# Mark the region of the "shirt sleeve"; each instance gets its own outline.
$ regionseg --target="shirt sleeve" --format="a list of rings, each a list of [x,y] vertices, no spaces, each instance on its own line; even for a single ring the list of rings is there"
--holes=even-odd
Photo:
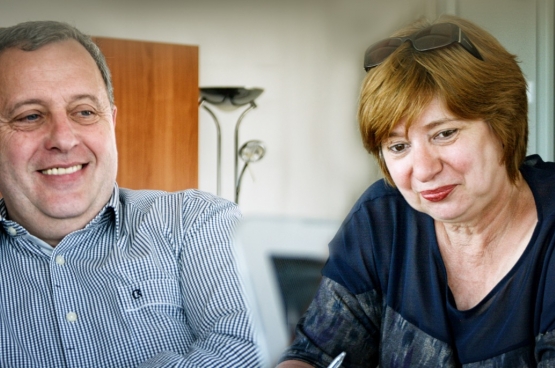
[[[540,318],[540,333],[536,336],[535,347],[535,356],[538,363],[538,367],[555,367],[555,295],[552,291],[555,286],[555,241],[551,234],[549,240],[545,239],[544,242],[550,244],[546,248],[546,252],[541,257],[544,263],[542,267],[546,274],[540,280],[539,297],[541,309]],[[553,216],[543,220],[547,223],[553,220]]]
[[[282,357],[281,361],[290,360],[300,360],[318,367],[325,368],[339,354],[345,350],[346,356],[342,366],[347,367],[374,367],[378,365],[379,356],[378,352],[379,346],[381,315],[381,297],[374,290],[357,295],[352,294],[345,288],[331,279],[324,277],[313,301],[305,314],[298,323],[295,340]]]
[[[375,228],[384,228],[392,215],[388,217],[380,205],[365,205],[373,196],[372,192],[367,192],[356,204],[329,245],[330,256],[323,270],[323,279],[315,298],[297,326],[295,340],[283,356],[282,360],[300,360],[318,367],[326,367],[339,354],[345,350],[346,354],[342,367],[374,367],[378,365],[379,357],[380,333],[383,308],[381,286],[376,265],[373,244],[388,244],[387,232],[374,232]],[[384,253],[388,247],[382,247]]]
[[[197,338],[185,356],[170,352],[162,352],[141,365],[142,368],[166,367],[256,367],[260,365],[261,356],[256,342],[251,313],[249,311],[242,282],[239,274],[232,240],[233,232],[241,216],[236,204],[216,198],[209,204],[191,214],[190,208],[185,210],[183,223],[190,223],[191,216],[197,217],[192,224],[187,226],[183,241],[184,247],[179,256],[181,268],[181,276],[180,285],[187,320]]]
[[[538,367],[542,368],[555,367],[555,331],[551,331],[551,332],[544,334],[539,335],[536,339],[536,356],[538,363]]]

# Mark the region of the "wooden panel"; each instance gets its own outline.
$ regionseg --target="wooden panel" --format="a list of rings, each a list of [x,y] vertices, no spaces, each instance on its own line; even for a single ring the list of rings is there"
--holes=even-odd
[[[118,109],[116,128],[116,135],[119,155],[118,182],[120,187],[139,189],[160,189],[172,191],[198,187],[198,47],[191,46],[102,38],[93,38],[104,54],[111,71],[114,86],[115,102]]]

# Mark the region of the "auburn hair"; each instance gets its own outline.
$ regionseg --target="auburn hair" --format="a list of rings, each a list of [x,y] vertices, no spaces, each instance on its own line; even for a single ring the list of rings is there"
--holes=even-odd
[[[526,81],[514,55],[509,53],[493,36],[473,23],[454,16],[442,16],[433,23],[452,23],[458,25],[480,52],[484,60],[479,60],[457,43],[439,49],[422,52],[416,51],[408,41],[404,43],[381,64],[369,70],[363,82],[360,95],[358,117],[360,130],[365,148],[375,156],[387,181],[394,185],[381,153],[382,145],[398,122],[405,119],[407,130],[433,99],[438,98],[455,117],[467,120],[483,120],[489,125],[503,146],[503,160],[510,180],[515,183],[519,176],[519,168],[526,156],[528,133],[527,110],[528,106]],[[395,33],[394,37],[406,37],[432,24],[423,18]]]

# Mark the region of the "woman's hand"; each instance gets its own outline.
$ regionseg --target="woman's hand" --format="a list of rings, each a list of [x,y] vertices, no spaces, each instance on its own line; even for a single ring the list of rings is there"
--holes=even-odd
[[[276,368],[313,368],[313,366],[307,363],[301,361],[293,360],[288,360],[279,364]]]

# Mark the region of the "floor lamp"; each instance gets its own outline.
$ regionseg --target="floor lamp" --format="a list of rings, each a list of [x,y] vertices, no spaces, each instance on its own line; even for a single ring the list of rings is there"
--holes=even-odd
[[[216,126],[217,138],[217,195],[221,195],[221,132],[219,120],[214,112],[208,105],[237,108],[246,107],[239,117],[235,125],[234,136],[234,200],[238,204],[242,178],[245,171],[249,164],[260,160],[264,155],[266,150],[264,144],[260,141],[256,140],[248,141],[239,149],[239,129],[242,121],[248,112],[257,107],[255,101],[262,93],[264,89],[256,88],[247,89],[243,87],[200,87],[200,93],[199,106],[206,110],[212,118]],[[240,174],[239,173],[239,157],[245,162]]]

